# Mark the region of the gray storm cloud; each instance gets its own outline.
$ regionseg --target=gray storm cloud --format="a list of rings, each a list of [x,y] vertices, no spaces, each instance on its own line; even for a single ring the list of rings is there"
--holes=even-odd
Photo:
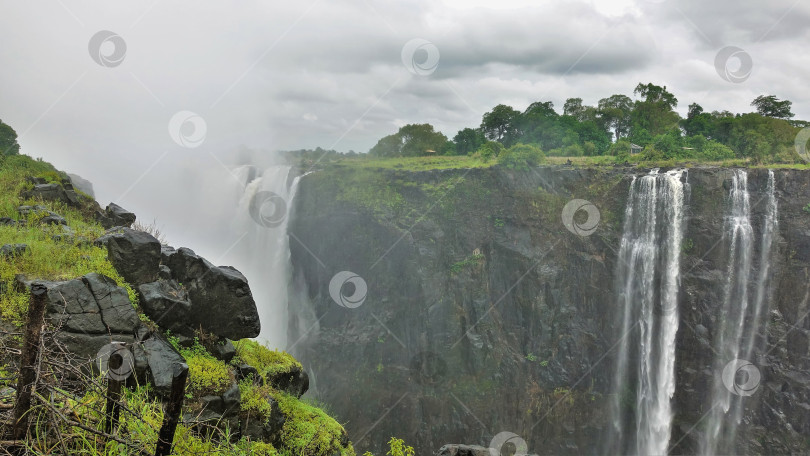
[[[199,232],[207,216],[205,200],[216,196],[216,184],[232,178],[228,167],[239,161],[240,152],[320,147],[364,151],[405,123],[430,122],[451,138],[462,127],[479,125],[482,114],[501,102],[522,109],[537,100],[552,100],[560,110],[566,97],[579,96],[589,105],[616,92],[630,95],[637,82],[663,83],[678,96],[682,113],[690,102],[699,101],[705,108],[748,112],[751,99],[766,92],[792,100],[798,118],[810,118],[804,78],[810,67],[804,56],[810,5],[792,1],[625,1],[627,8],[614,14],[602,13],[605,3],[543,1],[513,9],[464,6],[469,2],[353,2],[340,0],[257,4],[177,1],[150,4],[54,3],[47,6],[5,1],[0,8],[5,21],[0,31],[0,118],[20,132],[22,151],[91,180],[102,203],[113,200],[137,212],[143,219],[164,222],[167,234],[209,243]],[[738,46],[750,54],[754,65],[749,78],[738,85],[721,79],[714,68],[715,54],[726,45]],[[414,38],[429,40],[441,53],[437,68],[427,76],[414,75],[402,64],[401,47]],[[205,119],[205,140],[193,149],[181,146],[167,130],[171,118],[184,110]],[[115,55],[114,43],[102,43],[96,59],[87,52],[93,35],[110,30],[126,42],[125,57],[114,65],[100,65],[98,55]]]

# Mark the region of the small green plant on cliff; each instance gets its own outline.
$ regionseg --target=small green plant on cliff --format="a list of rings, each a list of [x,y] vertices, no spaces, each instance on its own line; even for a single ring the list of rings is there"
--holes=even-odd
[[[273,350],[256,341],[248,339],[244,339],[233,343],[236,349],[236,355],[231,362],[232,366],[244,363],[248,364],[256,368],[260,375],[265,378],[281,372],[288,372],[295,368],[303,369],[302,365],[293,357],[286,352]]]
[[[682,242],[681,250],[683,254],[690,254],[694,247],[694,241],[690,238],[685,238]]]
[[[807,205],[803,207],[803,211],[810,213],[810,203],[807,204]]]
[[[187,386],[187,391],[194,397],[200,397],[206,395],[222,395],[232,382],[232,378],[227,365],[210,354],[206,350],[195,337],[194,345],[190,348],[180,349],[180,354],[185,358],[189,368],[189,372]]]
[[[274,391],[270,394],[276,401],[281,411],[287,418],[282,429],[282,438],[289,449],[289,455],[330,456],[338,452],[343,456],[355,455],[350,443],[345,449],[342,444],[347,441],[345,429],[336,421],[320,409],[297,399],[283,392]]]
[[[241,397],[241,402],[240,404],[242,412],[260,420],[266,424],[271,416],[273,409],[271,404],[268,399],[272,390],[268,385],[259,386],[254,384],[252,378],[247,378],[240,381],[239,386]]]
[[[399,439],[395,437],[390,437],[392,438],[388,441],[390,449],[386,452],[386,456],[415,456],[415,451],[413,447],[406,445],[403,439]],[[369,452],[365,452],[362,456],[375,456]]]
[[[450,270],[453,274],[457,274],[463,270],[470,267],[478,265],[485,259],[485,255],[478,253],[480,254],[474,254],[468,257],[461,261],[455,263],[451,265]]]

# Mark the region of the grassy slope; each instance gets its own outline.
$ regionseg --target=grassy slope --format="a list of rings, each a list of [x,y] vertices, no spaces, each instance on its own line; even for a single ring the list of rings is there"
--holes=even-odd
[[[361,155],[350,157],[331,158],[327,161],[319,162],[320,165],[376,170],[382,169],[387,170],[421,171],[443,169],[476,168],[486,168],[497,164],[497,156],[488,161],[469,156],[433,156],[384,158]],[[638,156],[628,156],[628,161],[632,164],[642,168],[679,166],[688,167],[698,166],[727,167],[773,168],[810,169],[810,163],[800,162],[792,163],[756,164],[747,159],[733,159],[718,161],[708,161],[696,159],[680,159],[649,161],[641,161]],[[578,167],[611,166],[624,163],[625,159],[619,159],[615,156],[606,155],[589,157],[565,157],[551,156],[545,157],[543,164],[558,165],[570,164]],[[304,169],[310,168],[311,164],[307,164]]]
[[[28,300],[27,292],[14,292],[12,284],[15,274],[24,274],[29,278],[57,280],[74,278],[92,272],[105,274],[127,289],[133,305],[137,308],[137,298],[132,289],[115,270],[107,259],[105,249],[79,242],[53,241],[52,235],[62,232],[60,227],[37,226],[36,216],[29,215],[27,227],[0,227],[0,244],[26,243],[30,250],[17,258],[0,258],[0,279],[6,292],[0,293],[0,321],[6,326],[19,327],[24,324]],[[285,445],[277,450],[268,444],[242,439],[236,443],[218,442],[196,434],[182,424],[178,426],[175,442],[175,454],[206,454],[329,455],[333,454],[354,455],[351,445],[343,449],[339,443],[344,427],[317,407],[267,387],[255,387],[248,381],[239,386],[245,398],[241,413],[268,417],[271,410],[266,398],[275,398],[288,419],[283,431]],[[190,367],[187,396],[191,405],[187,413],[194,413],[194,400],[208,394],[221,394],[231,383],[234,376],[233,364],[248,361],[264,375],[301,365],[288,354],[271,350],[253,341],[245,340],[236,343],[237,356],[230,366],[216,359],[199,344],[181,350]],[[59,204],[24,200],[18,195],[27,187],[26,176],[44,177],[50,181],[59,182],[64,176],[47,163],[21,156],[0,157],[0,217],[20,218],[16,208],[23,204],[41,204],[65,217],[76,236],[92,240],[104,232],[88,213]],[[132,419],[125,413],[121,419],[130,439],[149,451],[154,448],[163,415],[160,403],[150,394],[148,385],[126,392],[126,404],[130,409],[139,411],[144,420]],[[63,433],[70,436],[69,448],[76,454],[122,454],[121,444],[97,442],[93,435],[77,428],[65,429]],[[79,400],[67,400],[64,405],[72,408],[86,425],[99,429],[100,417],[94,409],[105,400],[94,391]],[[6,365],[0,359],[0,380],[0,386],[15,386],[12,366]],[[47,454],[48,440],[35,431],[35,435],[43,440],[31,444],[30,454]]]

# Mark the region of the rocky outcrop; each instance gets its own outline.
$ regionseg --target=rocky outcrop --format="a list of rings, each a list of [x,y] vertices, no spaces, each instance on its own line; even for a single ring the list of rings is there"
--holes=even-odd
[[[258,336],[260,329],[258,313],[246,278],[235,268],[228,266],[215,266],[189,249],[162,246],[158,240],[148,233],[124,227],[115,227],[94,241],[96,245],[106,247],[110,261],[119,273],[138,291],[144,312],[156,323],[163,328],[187,337],[192,337],[197,330],[234,340]]]
[[[92,198],[95,198],[93,184],[89,181],[76,174],[71,173],[67,173],[71,183],[75,189],[80,191]]]
[[[189,316],[192,310],[192,306],[184,288],[175,281],[170,279],[151,282],[139,285],[137,289],[140,299],[141,307],[146,315],[159,325],[175,334],[180,334],[189,337],[193,337],[195,328],[189,324]]]
[[[191,305],[186,312],[181,312],[185,327],[193,329],[201,328],[218,336],[234,340],[257,337],[260,331],[260,324],[257,310],[246,278],[235,268],[228,266],[215,266],[189,249],[183,248],[178,249],[164,248],[161,253],[162,263],[169,268],[172,279],[183,286]]]
[[[164,396],[168,396],[171,391],[172,380],[174,375],[174,365],[178,363],[185,363],[185,359],[177,352],[171,344],[162,337],[158,335],[153,335],[139,344],[136,352],[136,361],[145,362],[148,367],[148,377],[149,381],[154,387],[156,392]]]
[[[293,366],[290,370],[284,371],[271,374],[267,374],[267,382],[274,388],[296,397],[299,398],[309,390],[309,378],[307,373],[300,366]]]
[[[148,233],[123,227],[110,230],[111,231],[95,240],[95,245],[107,247],[109,260],[125,280],[132,284],[142,284],[157,280],[161,256],[160,257],[161,246],[159,241]]]
[[[75,192],[69,180],[61,184],[57,183],[35,183],[33,189],[23,192],[21,196],[25,199],[39,199],[43,201],[54,201],[63,203],[77,208],[82,207],[86,200],[82,196]]]
[[[415,172],[392,170],[373,171],[334,167],[301,178],[289,230],[298,241],[290,244],[294,278],[307,298],[291,305],[289,340],[297,341],[293,354],[308,366],[315,381],[312,393],[344,419],[351,435],[369,434],[355,449],[385,454],[384,443],[393,434],[416,447],[416,454],[431,454],[448,441],[483,445],[504,430],[525,438],[530,454],[591,454],[603,451],[606,437],[613,429],[608,414],[614,393],[611,388],[616,343],[623,335],[614,322],[618,311],[613,286],[628,187],[632,177],[649,171],[627,168],[577,169],[562,167],[539,167],[523,172],[498,168]],[[764,345],[756,361],[764,378],[756,394],[746,399],[746,411],[739,432],[741,453],[808,453],[810,385],[804,373],[810,369],[807,282],[810,265],[810,216],[802,209],[810,199],[808,171],[776,170],[779,226],[771,256],[774,278],[767,324],[754,337]],[[727,261],[723,247],[723,219],[731,170],[712,168],[688,169],[690,188],[681,264],[680,325],[676,342],[673,453],[695,454],[702,427],[696,425],[705,412],[716,375],[710,339],[716,330]],[[564,206],[573,199],[588,200],[599,209],[599,228],[591,235],[572,233],[562,219]],[[767,170],[750,169],[749,178],[753,219],[763,218]],[[362,301],[355,294],[358,285],[344,277],[360,277],[364,283]]]
[[[21,216],[26,217],[33,213],[45,215],[38,219],[40,225],[67,225],[66,219],[57,213],[51,211],[46,207],[41,205],[29,206],[25,205],[19,207],[17,209]]]
[[[4,244],[0,249],[0,257],[9,258],[19,256],[28,251],[28,244],[17,243],[19,244]]]
[[[130,227],[136,220],[136,215],[116,204],[110,202],[104,211],[96,211],[96,218],[106,230],[114,227]]]
[[[80,278],[62,282],[44,282],[48,291],[48,301],[46,309],[48,320],[61,330],[56,337],[64,342],[69,350],[85,360],[93,359],[101,347],[113,340],[129,342],[134,341],[134,334],[140,323],[134,308],[128,297],[126,290],[120,287],[110,278],[96,273],[91,273]]]

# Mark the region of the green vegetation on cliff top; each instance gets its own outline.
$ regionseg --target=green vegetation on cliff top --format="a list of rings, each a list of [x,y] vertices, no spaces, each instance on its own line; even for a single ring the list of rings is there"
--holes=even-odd
[[[15,274],[23,274],[30,279],[65,280],[96,272],[110,277],[127,290],[131,301],[137,310],[137,298],[131,286],[125,282],[107,259],[106,249],[94,246],[91,241],[105,232],[86,209],[77,209],[58,203],[22,199],[20,193],[33,185],[26,178],[41,177],[50,182],[60,182],[67,177],[48,163],[18,154],[0,155],[0,216],[19,220],[18,206],[40,204],[66,218],[73,235],[55,239],[54,235],[65,234],[60,226],[40,225],[36,222],[45,214],[28,214],[26,225],[0,225],[0,244],[26,243],[29,249],[20,255],[0,258],[0,326],[19,328],[24,326],[29,298],[28,293],[14,290]],[[174,454],[257,454],[273,455],[328,454],[355,455],[350,443],[342,446],[341,438],[346,432],[339,423],[318,408],[266,386],[255,386],[249,382],[239,386],[244,399],[241,404],[243,414],[257,413],[268,416],[276,406],[286,415],[281,448],[244,438],[234,441],[232,433],[223,422],[220,426],[221,438],[195,431],[181,421],[176,432]],[[124,454],[136,447],[154,448],[163,418],[162,405],[152,392],[149,384],[124,392],[124,406],[139,413],[138,420],[127,413],[122,414],[122,424],[127,430],[126,437],[131,444],[99,440],[95,435],[80,428],[59,423],[59,432],[71,454]],[[206,394],[220,394],[231,385],[235,376],[233,367],[215,358],[196,340],[190,348],[177,347],[190,367],[184,414],[197,412],[197,399]],[[302,366],[291,355],[272,350],[252,340],[236,341],[237,361],[252,364],[265,376]],[[83,397],[65,400],[64,405],[75,413],[74,419],[87,426],[100,430],[103,417],[98,413],[106,400],[91,388]],[[43,434],[45,413],[36,417],[27,443],[29,454],[49,454],[56,442],[51,433]],[[0,358],[0,377],[15,377],[17,360],[12,357]],[[6,344],[19,344],[20,340],[6,337]],[[146,316],[141,314],[141,319],[152,325]],[[15,382],[5,381],[4,385],[15,386]]]

